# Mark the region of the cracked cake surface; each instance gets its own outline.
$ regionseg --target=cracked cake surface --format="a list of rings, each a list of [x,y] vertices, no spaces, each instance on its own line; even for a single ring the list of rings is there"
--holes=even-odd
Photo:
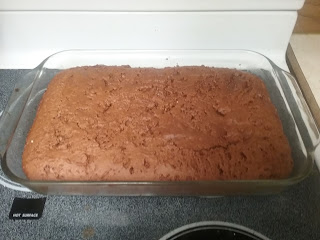
[[[53,78],[39,105],[35,119],[27,138],[22,161],[24,172],[29,179],[37,180],[106,181],[163,181],[253,179],[284,178],[289,176],[293,167],[291,151],[276,110],[271,101],[264,83],[255,75],[237,70],[200,66],[157,68],[132,68],[128,66],[101,66],[79,67],[62,71]]]

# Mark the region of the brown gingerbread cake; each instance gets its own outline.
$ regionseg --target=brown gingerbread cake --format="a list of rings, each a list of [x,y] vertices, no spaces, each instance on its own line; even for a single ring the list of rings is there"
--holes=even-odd
[[[181,67],[170,67],[161,69],[149,68],[132,68],[128,66],[93,66],[72,68],[58,73],[51,81],[41,101],[32,127],[28,135],[23,155],[23,170],[28,178],[34,180],[113,181],[160,181],[251,179],[285,178],[290,175],[293,165],[290,148],[275,108],[270,99],[264,83],[255,75],[237,70],[199,66]]]

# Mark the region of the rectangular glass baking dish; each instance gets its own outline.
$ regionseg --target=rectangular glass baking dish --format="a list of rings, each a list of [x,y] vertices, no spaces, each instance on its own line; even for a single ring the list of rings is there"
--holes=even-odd
[[[44,60],[40,65],[25,76],[16,86],[0,121],[0,143],[1,165],[3,171],[9,179],[39,193],[46,194],[114,195],[146,195],[150,196],[167,195],[184,195],[209,196],[235,194],[263,194],[279,192],[288,186],[297,183],[306,177],[313,167],[315,149],[319,144],[319,133],[315,123],[296,81],[293,76],[277,67],[272,61],[258,53],[242,50],[71,50],[61,52],[53,55]],[[248,71],[259,76],[266,85],[272,101],[276,107],[286,135],[291,146],[294,163],[293,173],[287,179],[271,180],[243,180],[221,181],[193,181],[171,182],[162,181],[148,182],[106,182],[32,181],[28,180],[22,170],[22,154],[26,138],[36,113],[39,102],[48,84],[55,74],[64,69],[80,66],[98,65],[129,65],[133,67],[156,67],[201,65],[226,68],[231,68]]]

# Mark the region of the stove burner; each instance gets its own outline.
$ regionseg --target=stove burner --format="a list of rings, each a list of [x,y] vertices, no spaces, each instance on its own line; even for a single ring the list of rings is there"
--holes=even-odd
[[[239,225],[225,222],[211,221],[205,222],[200,222],[187,225],[174,230],[163,237],[159,240],[199,240],[197,239],[206,240],[269,240],[269,239],[258,233],[252,230]]]

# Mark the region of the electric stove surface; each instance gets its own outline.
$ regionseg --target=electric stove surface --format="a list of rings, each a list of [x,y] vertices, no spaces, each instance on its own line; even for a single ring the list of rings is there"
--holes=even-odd
[[[260,196],[235,196],[208,198],[190,197],[115,197],[93,196],[45,196],[34,193],[27,193],[13,190],[0,185],[0,239],[138,239],[157,240],[175,229],[188,224],[205,221],[216,221],[240,225],[260,233],[270,239],[311,239],[320,239],[320,174],[315,166],[313,170],[307,179],[279,194]],[[25,198],[47,198],[45,204],[42,217],[37,220],[12,220],[8,218],[14,198]],[[3,110],[16,82],[28,70],[0,70],[0,112]],[[229,234],[223,230],[217,232],[222,236],[235,237]],[[216,229],[210,232],[216,234]],[[224,239],[238,239],[236,238],[220,238]]]

